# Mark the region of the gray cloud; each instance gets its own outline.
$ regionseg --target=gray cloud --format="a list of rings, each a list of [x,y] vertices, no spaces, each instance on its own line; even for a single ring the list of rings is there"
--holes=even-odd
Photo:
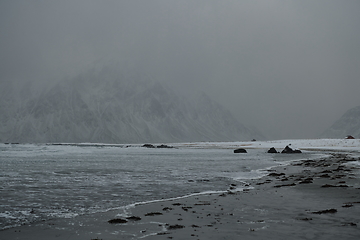
[[[156,78],[170,83],[185,91],[190,88],[203,90],[234,112],[241,122],[254,125],[272,138],[300,138],[315,137],[350,108],[359,105],[360,74],[360,33],[358,29],[360,21],[360,1],[210,1],[173,1],[165,0],[135,1],[0,1],[0,27],[1,31],[0,46],[0,81],[51,81],[75,75],[99,59],[116,59],[127,66],[147,72]]]

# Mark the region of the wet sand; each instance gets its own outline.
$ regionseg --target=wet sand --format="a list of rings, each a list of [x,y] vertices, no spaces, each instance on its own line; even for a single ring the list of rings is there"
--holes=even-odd
[[[251,181],[249,186],[244,186],[240,184],[229,186],[228,190],[223,193],[216,193],[137,205],[131,208],[112,211],[73,218],[34,223],[35,224],[0,231],[0,239],[26,239],[30,240],[45,239],[89,240],[96,239],[108,240],[115,239],[262,239],[360,239],[360,185],[359,178],[355,178],[355,174],[359,173],[359,169],[345,164],[355,160],[350,155],[342,154],[333,154],[328,158],[294,162],[290,165],[277,167],[269,171],[268,175],[260,179]],[[245,188],[245,191],[234,191],[238,187]]]

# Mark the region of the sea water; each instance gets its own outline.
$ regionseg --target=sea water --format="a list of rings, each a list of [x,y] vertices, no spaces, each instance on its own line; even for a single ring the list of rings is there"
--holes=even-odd
[[[0,229],[4,229],[43,220],[58,218],[71,218],[80,215],[106,211],[135,203],[163,199],[173,198],[210,191],[225,191],[231,185],[244,186],[247,180],[261,177],[267,173],[264,169],[298,159],[311,158],[313,154],[288,155],[280,154],[268,154],[265,149],[249,149],[247,154],[234,154],[232,149],[212,149],[180,147],[167,149],[157,148],[145,148],[140,146],[80,144],[66,145],[0,144]]]

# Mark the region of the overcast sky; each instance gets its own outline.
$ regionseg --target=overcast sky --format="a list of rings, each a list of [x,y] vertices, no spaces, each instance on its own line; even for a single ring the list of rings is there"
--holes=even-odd
[[[0,0],[0,81],[50,81],[75,75],[97,60],[105,58],[116,58],[125,64],[183,89],[201,89],[231,110],[242,123],[253,125],[271,138],[313,138],[320,134],[350,108],[360,105],[360,0],[336,1],[327,0],[269,1],[239,1],[187,0],[177,1],[165,0],[93,1],[89,0],[35,1]]]

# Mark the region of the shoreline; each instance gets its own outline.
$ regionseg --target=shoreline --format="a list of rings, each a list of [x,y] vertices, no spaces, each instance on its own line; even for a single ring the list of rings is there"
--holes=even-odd
[[[298,160],[286,165],[281,165],[268,170],[268,174],[260,179],[248,180],[251,186],[247,186],[243,191],[236,192],[232,189],[239,186],[229,186],[228,190],[222,193],[205,194],[133,204],[132,207],[115,210],[67,219],[60,219],[34,223],[28,226],[23,226],[0,231],[1,238],[8,239],[28,239],[33,240],[46,237],[46,239],[72,239],[85,240],[100,239],[104,240],[117,239],[217,239],[225,238],[230,239],[292,239],[357,239],[360,235],[360,184],[354,172],[359,172],[359,167],[350,166],[345,163],[357,160],[349,154],[342,153],[330,153],[331,157],[302,160]],[[127,223],[108,223],[113,219],[124,219]]]

